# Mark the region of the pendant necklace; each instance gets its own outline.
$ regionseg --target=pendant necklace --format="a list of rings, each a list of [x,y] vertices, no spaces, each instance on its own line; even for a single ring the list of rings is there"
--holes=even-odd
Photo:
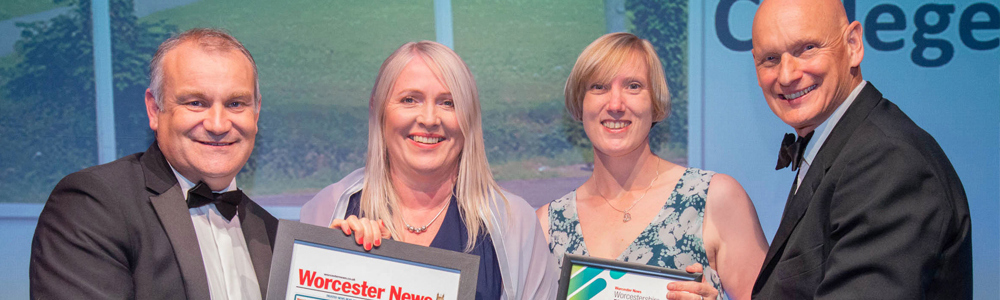
[[[630,210],[634,208],[635,205],[641,201],[658,178],[659,174],[659,168],[658,170],[659,162],[657,162],[656,173],[654,178],[647,187],[642,195],[637,199],[633,202],[631,206],[624,210],[621,210],[613,206],[608,199],[599,192],[597,194],[613,209],[624,214],[623,217],[623,223],[629,222],[631,219]]]
[[[426,225],[419,227],[414,227],[407,223],[404,218],[400,217],[404,224],[406,229],[412,233],[417,234],[421,233],[427,230],[427,229],[442,213],[448,206],[448,203],[450,203],[450,198],[454,195],[452,194],[446,199],[448,199],[444,206],[439,211]]]

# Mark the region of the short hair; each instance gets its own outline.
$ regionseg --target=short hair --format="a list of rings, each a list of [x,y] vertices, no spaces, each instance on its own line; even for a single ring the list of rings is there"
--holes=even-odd
[[[250,52],[233,36],[221,29],[207,28],[194,28],[167,39],[159,45],[150,63],[149,72],[150,83],[149,88],[153,95],[156,104],[161,111],[163,108],[163,89],[164,79],[163,60],[167,53],[183,43],[189,41],[196,41],[202,50],[211,51],[227,51],[235,49],[239,51],[248,59],[252,66],[254,83],[254,98],[255,110],[259,112],[262,97],[260,92],[257,66]]]
[[[595,82],[607,82],[617,74],[622,66],[630,60],[636,57],[641,59],[647,65],[654,122],[660,122],[670,114],[670,95],[661,62],[650,42],[640,38],[630,33],[619,32],[606,34],[597,39],[585,48],[578,58],[567,80],[564,91],[565,95],[565,105],[568,111],[575,120],[581,121],[583,101],[589,85]]]
[[[366,157],[365,177],[359,206],[361,216],[374,219],[395,220],[393,213],[399,211],[398,198],[390,181],[389,160],[383,129],[385,121],[385,108],[392,89],[402,71],[414,58],[419,57],[427,64],[437,79],[451,92],[459,125],[465,140],[459,159],[459,166],[454,194],[458,200],[458,206],[469,233],[465,251],[471,251],[481,233],[488,232],[492,222],[490,218],[490,206],[502,202],[508,210],[507,200],[492,175],[485,151],[481,121],[481,112],[476,84],[473,76],[467,66],[456,53],[444,45],[431,41],[408,42],[394,51],[381,65],[369,100],[368,137],[368,147]],[[398,239],[399,226],[387,221],[386,226],[394,238]]]

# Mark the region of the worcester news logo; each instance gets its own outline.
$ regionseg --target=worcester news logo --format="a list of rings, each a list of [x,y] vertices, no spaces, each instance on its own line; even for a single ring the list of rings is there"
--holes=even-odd
[[[1000,11],[995,4],[984,2],[973,3],[963,7],[950,3],[911,3],[905,0],[907,7],[901,7],[895,3],[875,4],[868,12],[863,12],[861,21],[866,44],[876,51],[888,51],[909,50],[911,62],[922,67],[937,67],[944,66],[954,58],[956,46],[978,51],[991,50],[1000,47],[1000,38],[997,33],[1000,28]],[[720,0],[715,10],[715,32],[718,39],[726,48],[735,51],[748,51],[752,49],[751,39],[741,39],[734,36],[732,29],[735,24],[729,24],[734,5],[740,2],[759,4],[761,0]],[[853,22],[858,15],[856,11],[856,0],[843,0],[849,20]],[[952,41],[942,35],[956,23],[952,18],[957,18],[958,41]],[[902,34],[909,34],[912,26],[912,36],[899,37]],[[909,17],[903,8],[913,12]],[[915,10],[909,5],[918,5]]]
[[[297,287],[301,289],[324,293],[330,297],[336,299],[377,299],[400,300],[444,300],[445,294],[436,293],[434,298],[404,290],[404,288],[391,285],[387,288],[364,281],[359,282],[356,279],[327,274],[322,274],[315,271],[298,268],[299,278]],[[295,299],[320,299],[312,297],[301,295],[296,295]]]

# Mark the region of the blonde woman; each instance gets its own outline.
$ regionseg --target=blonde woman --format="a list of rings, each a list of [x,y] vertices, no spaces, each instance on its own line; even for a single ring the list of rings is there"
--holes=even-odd
[[[766,253],[767,245],[752,203],[740,185],[729,176],[699,169],[683,167],[657,157],[649,147],[649,132],[654,124],[665,119],[670,109],[669,93],[660,61],[649,42],[627,33],[612,33],[599,38],[587,47],[579,57],[565,86],[566,107],[576,120],[581,121],[594,150],[594,170],[591,177],[578,189],[538,209],[537,213],[553,253],[560,262],[566,253],[614,259],[621,261],[699,272],[704,268],[705,282],[673,283],[668,285],[670,299],[734,298],[749,299],[754,280]]]
[[[438,43],[424,41],[404,44],[387,58],[379,70],[369,104],[369,132],[366,168],[357,170],[321,191],[302,208],[301,222],[340,228],[370,249],[386,237],[413,244],[469,253],[481,257],[476,299],[548,299],[553,298],[558,277],[553,259],[548,252],[542,231],[528,204],[521,198],[501,191],[490,171],[483,142],[478,95],[474,80],[466,65],[453,51]]]

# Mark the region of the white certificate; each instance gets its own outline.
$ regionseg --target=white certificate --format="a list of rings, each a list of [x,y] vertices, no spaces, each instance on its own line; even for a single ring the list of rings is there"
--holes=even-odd
[[[574,255],[567,255],[564,260],[558,295],[557,299],[580,300],[594,299],[623,300],[666,300],[667,284],[676,281],[685,281],[700,280],[701,274],[686,272],[631,263],[626,263],[610,260]]]
[[[354,242],[354,238],[346,236],[339,230],[309,225],[291,221],[280,220],[269,281],[267,300],[304,300],[322,299],[357,300],[446,300],[469,299],[474,296],[476,279],[478,272],[479,257],[463,253],[385,240],[380,247],[366,251]]]

